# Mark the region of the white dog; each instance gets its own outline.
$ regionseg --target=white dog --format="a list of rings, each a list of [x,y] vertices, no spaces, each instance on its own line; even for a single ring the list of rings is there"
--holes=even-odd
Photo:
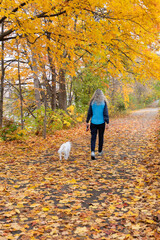
[[[67,160],[69,156],[71,148],[71,142],[68,141],[68,142],[62,144],[59,149],[58,151],[60,159],[61,161],[62,159],[62,155],[64,155],[65,160]]]

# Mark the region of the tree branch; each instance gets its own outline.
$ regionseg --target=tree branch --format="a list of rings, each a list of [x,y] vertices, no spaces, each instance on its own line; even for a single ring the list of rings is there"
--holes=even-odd
[[[36,17],[27,19],[28,20],[33,20],[37,18],[41,18],[54,17],[59,16],[67,12],[65,11],[61,11],[61,12],[53,14],[47,14],[47,12],[44,12],[35,16]],[[8,30],[1,34],[0,35],[0,41],[5,41],[16,38],[16,36],[14,37],[10,37],[6,38],[4,37],[8,36],[16,30],[12,28]],[[5,15],[4,17],[0,19],[0,23],[1,23],[7,18]],[[12,12],[16,12],[18,9],[19,8],[15,8]],[[27,3],[23,4],[23,6],[27,4],[29,2],[25,2]]]
[[[21,3],[18,7],[14,8],[10,13],[10,14],[13,13],[17,12],[17,11],[28,3],[28,1]],[[0,19],[0,24],[6,20],[7,18],[7,16],[5,16]]]
[[[36,119],[36,118],[29,108],[27,106],[23,98],[23,97],[22,95],[22,100],[26,106],[27,109],[30,114]],[[15,89],[16,89],[16,90],[19,94],[19,89],[17,89],[14,85],[8,81],[7,81],[9,85],[10,85]]]

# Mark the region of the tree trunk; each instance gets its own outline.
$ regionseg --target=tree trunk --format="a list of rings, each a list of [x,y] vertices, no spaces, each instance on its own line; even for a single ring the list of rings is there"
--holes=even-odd
[[[47,97],[45,91],[44,92],[44,105],[45,109],[44,118],[43,124],[44,122],[43,136],[45,140],[46,138],[46,130],[47,118],[46,114],[47,106]]]
[[[55,110],[56,108],[56,74],[55,67],[53,66],[51,66],[52,76],[52,80],[51,95],[51,106],[52,110]]]
[[[53,61],[51,51],[49,46],[48,49],[48,58],[50,66],[51,74],[52,74],[52,78],[51,83],[52,81],[51,90],[51,99],[50,97],[51,103],[51,109],[54,110],[56,109],[56,71]],[[47,37],[50,41],[50,33],[49,34],[48,32]]]
[[[1,81],[0,96],[0,128],[2,127],[3,121],[3,105],[4,89],[4,77],[5,73],[4,64],[4,43],[2,40],[1,49],[2,49],[1,54]],[[4,23],[2,23],[1,31],[2,35],[4,31]]]
[[[111,102],[114,107],[115,107],[115,99],[116,87],[116,83],[114,77],[111,77],[110,83],[111,95]],[[115,112],[115,109],[114,110]]]
[[[20,60],[19,62],[20,58],[19,60],[19,55],[18,42],[17,44],[18,58],[18,74],[19,88],[20,101],[20,105],[21,119],[21,129],[25,128],[24,127],[23,114],[23,102],[22,89],[21,84],[20,69]]]
[[[70,83],[69,90],[69,94],[68,101],[68,105],[69,107],[72,103],[73,97],[73,92],[72,94],[73,88],[73,80],[72,78]]]
[[[34,83],[35,99],[37,107],[38,108],[42,107],[41,106],[41,102],[40,89],[40,83],[38,77],[38,70],[36,60],[35,54],[34,54],[32,50],[32,65],[31,67],[33,71]]]
[[[65,77],[65,73],[64,69],[60,69],[59,74],[59,91],[58,98],[59,104],[58,104],[60,109],[66,110],[67,108],[67,97],[66,90]]]
[[[28,51],[24,51],[26,52],[26,54],[28,61],[30,67],[33,73],[34,85],[35,100],[37,108],[40,108],[41,106],[41,87],[40,82],[38,76],[37,58],[34,48],[34,47],[30,44],[29,43],[27,44],[31,51],[31,59],[29,56],[27,52]],[[42,97],[43,99],[43,96]]]

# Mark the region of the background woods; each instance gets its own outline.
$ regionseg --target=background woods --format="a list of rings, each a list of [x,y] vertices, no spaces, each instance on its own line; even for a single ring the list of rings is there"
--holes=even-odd
[[[2,133],[5,139],[9,138],[10,134],[6,133],[6,126],[11,126],[11,129],[16,130],[19,138],[26,133],[24,132],[33,130],[37,134],[42,133],[43,129],[53,130],[57,129],[66,128],[78,121],[82,120],[89,100],[95,89],[98,87],[103,89],[109,102],[110,114],[125,110],[129,107],[134,108],[144,106],[154,100],[159,99],[160,80],[159,69],[160,64],[159,51],[159,47],[160,5],[159,1],[141,1],[137,0],[133,1],[127,0],[115,1],[91,1],[63,0],[59,1],[49,0],[45,1],[37,0],[20,1],[8,0],[1,2],[1,13],[0,18],[1,30],[0,34],[1,48],[1,69],[0,73],[1,77],[0,92],[0,126],[5,128]]]

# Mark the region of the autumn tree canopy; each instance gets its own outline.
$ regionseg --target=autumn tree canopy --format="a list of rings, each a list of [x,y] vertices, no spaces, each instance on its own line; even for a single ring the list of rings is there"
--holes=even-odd
[[[86,1],[76,0],[72,1],[68,0],[49,0],[45,1],[39,0],[18,1],[12,0],[3,0],[0,5],[1,9],[0,23],[4,25],[4,30],[0,35],[0,41],[9,41],[11,45],[15,39],[19,38],[25,41],[29,44],[34,44],[35,49],[43,55],[43,61],[45,61],[45,52],[48,47],[52,56],[52,60],[57,67],[67,70],[70,74],[74,74],[75,65],[82,64],[82,61],[89,61],[93,60],[102,63],[103,69],[113,75],[128,73],[135,73],[137,77],[154,77],[159,79],[159,56],[156,55],[159,47],[160,1],[156,0],[146,0],[142,1],[136,0],[122,0],[118,1],[112,0],[90,0]]]
[[[21,114],[21,121],[23,124],[23,116],[32,115],[35,119],[34,110],[39,109],[43,106],[52,110],[59,109],[66,110],[71,103],[73,98],[70,94],[74,93],[74,100],[80,88],[75,90],[76,86],[80,86],[85,85],[85,80],[78,76],[87,68],[86,75],[89,74],[90,90],[85,86],[87,97],[91,95],[97,85],[101,87],[103,83],[103,77],[107,78],[108,83],[104,82],[106,88],[114,84],[118,81],[133,82],[131,80],[144,82],[154,80],[160,80],[160,67],[159,48],[160,4],[159,0],[90,0],[86,1],[82,0],[62,0],[58,1],[54,0],[28,0],[24,1],[20,0],[2,0],[0,4],[0,21],[1,29],[0,33],[1,51],[0,73],[1,77],[0,108],[0,126],[2,126],[4,98],[5,92],[12,88],[12,102]],[[66,77],[70,78],[70,89],[68,89]],[[126,91],[119,84],[126,98]],[[113,102],[115,94],[111,93]],[[117,89],[113,86],[113,93]],[[98,81],[96,81],[98,75]]]

